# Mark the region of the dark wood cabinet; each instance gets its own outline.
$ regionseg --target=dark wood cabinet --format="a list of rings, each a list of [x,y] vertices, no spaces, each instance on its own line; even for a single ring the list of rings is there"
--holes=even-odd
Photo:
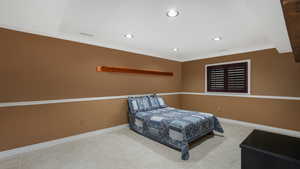
[[[241,149],[242,169],[300,169],[300,139],[298,138],[277,134],[258,130],[254,130],[240,145]]]

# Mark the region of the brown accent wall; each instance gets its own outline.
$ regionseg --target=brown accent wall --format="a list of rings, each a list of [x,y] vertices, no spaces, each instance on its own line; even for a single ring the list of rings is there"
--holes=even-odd
[[[300,126],[299,122],[300,116],[300,101],[296,100],[286,100],[272,99],[250,98],[239,97],[217,96],[186,95],[180,95],[181,103],[181,108],[190,110],[194,110],[204,112],[209,112],[215,114],[216,116],[231,119],[260,124],[281,128],[287,129],[296,130],[300,131]]]
[[[30,101],[37,100],[60,99],[126,95],[162,92],[204,92],[204,64],[247,59],[251,58],[251,93],[255,95],[290,96],[300,97],[300,80],[298,76],[300,71],[300,65],[294,62],[292,54],[278,54],[275,49],[247,53],[181,63],[158,58],[84,44],[4,29],[0,29],[0,45],[1,51],[0,74],[1,78],[0,89],[0,102]],[[10,107],[0,107],[0,151],[1,151],[42,142],[127,123],[127,106],[126,99],[114,99],[108,100],[80,102]],[[170,106],[213,113],[217,116],[300,131],[300,125],[297,121],[300,113],[300,101],[248,98],[215,96],[175,95],[163,96]],[[163,76],[96,72],[96,66],[102,65],[174,72],[174,76],[170,77]]]
[[[205,92],[205,64],[219,63],[224,62],[251,59],[251,94],[254,95],[279,96],[285,96],[300,97],[300,64],[295,62],[292,53],[280,54],[274,49],[265,50],[252,52],[227,56],[218,57],[206,59],[197,60],[183,63],[182,67],[183,87],[183,91],[188,92]],[[281,128],[297,130],[300,131],[300,124],[297,122],[300,117],[300,101],[292,100],[267,99],[219,96],[184,95],[183,95],[180,95],[180,101],[181,107],[187,109],[213,113],[221,117],[249,122],[277,127]]]
[[[0,28],[0,54],[1,52],[0,73],[1,80],[0,87],[0,102],[32,101],[37,100],[62,99],[126,95],[165,92],[178,92],[181,88],[181,63],[153,57],[100,47],[63,40],[3,29]],[[121,99],[53,104],[12,107],[0,107],[0,151],[1,151],[42,142],[82,133],[114,126],[127,123],[127,105],[126,100]],[[115,73],[96,72],[96,66],[102,66],[102,65],[173,72],[174,76],[165,76]],[[165,96],[167,103],[175,107],[179,107],[179,95]]]
[[[294,61],[294,57],[292,53],[279,54],[275,49],[269,49],[265,50],[252,52],[232,55],[198,60],[188,62],[184,62],[182,65],[183,91],[188,92],[205,92],[205,64],[209,64],[226,62],[243,60],[247,59],[251,59],[251,94],[254,95],[282,96],[289,96],[300,97],[300,64]]]
[[[0,45],[1,49],[0,76],[1,77],[0,90],[1,95],[0,102],[28,101],[37,100],[76,98],[90,97],[113,96],[137,94],[165,92],[178,92],[181,88],[181,63],[173,61],[111,49],[68,41],[36,35],[3,29],[0,29]],[[173,72],[175,76],[164,76],[117,73],[96,72],[96,66],[107,66],[126,67],[140,69],[144,69]]]
[[[114,99],[110,100],[92,101],[81,102],[50,104],[26,106],[10,107],[0,107],[0,151],[2,151],[33,144],[65,137],[96,130],[115,126],[127,123],[128,120],[127,113],[128,108],[126,99]],[[179,95],[170,95],[168,96],[163,96],[167,103],[168,104],[174,107],[179,107]]]

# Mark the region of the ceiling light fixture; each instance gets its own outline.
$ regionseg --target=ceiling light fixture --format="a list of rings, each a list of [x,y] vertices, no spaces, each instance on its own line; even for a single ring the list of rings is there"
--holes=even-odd
[[[169,11],[168,9],[167,16],[170,17],[175,17],[179,15],[179,11],[178,11],[174,9],[170,9]]]
[[[174,52],[178,52],[178,48],[174,48],[173,50]]]
[[[133,37],[133,35],[131,34],[127,34],[123,36],[127,37],[125,38],[132,39]]]
[[[223,39],[220,37],[216,37],[212,39],[215,41],[219,41]]]

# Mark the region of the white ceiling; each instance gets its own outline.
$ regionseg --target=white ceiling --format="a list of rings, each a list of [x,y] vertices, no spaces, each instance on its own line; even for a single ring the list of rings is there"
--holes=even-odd
[[[290,52],[291,48],[280,4],[280,0],[25,0],[0,0],[0,27],[7,28],[81,42],[106,47],[124,50],[179,61],[186,61],[191,60],[244,52],[269,48],[276,48],[280,52]],[[180,14],[175,18],[168,18],[166,15],[167,9],[179,9]],[[123,36],[127,33],[133,33],[134,39],[127,39]],[[218,36],[222,36],[222,41],[214,41],[211,39]],[[95,36],[90,37],[79,34],[84,33],[92,34]],[[174,52],[172,48],[178,48],[179,52]]]

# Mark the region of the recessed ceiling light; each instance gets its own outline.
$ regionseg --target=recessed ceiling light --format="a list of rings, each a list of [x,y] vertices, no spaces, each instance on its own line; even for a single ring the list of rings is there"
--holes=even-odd
[[[179,49],[178,48],[174,48],[173,50],[174,52],[178,52]]]
[[[175,17],[179,15],[179,11],[178,11],[174,9],[170,9],[169,11],[168,9],[167,16],[170,17]]]
[[[223,39],[220,37],[216,37],[212,39],[215,41],[219,41]]]
[[[125,38],[132,39],[133,37],[133,35],[131,34],[127,34],[123,36],[127,37]]]

